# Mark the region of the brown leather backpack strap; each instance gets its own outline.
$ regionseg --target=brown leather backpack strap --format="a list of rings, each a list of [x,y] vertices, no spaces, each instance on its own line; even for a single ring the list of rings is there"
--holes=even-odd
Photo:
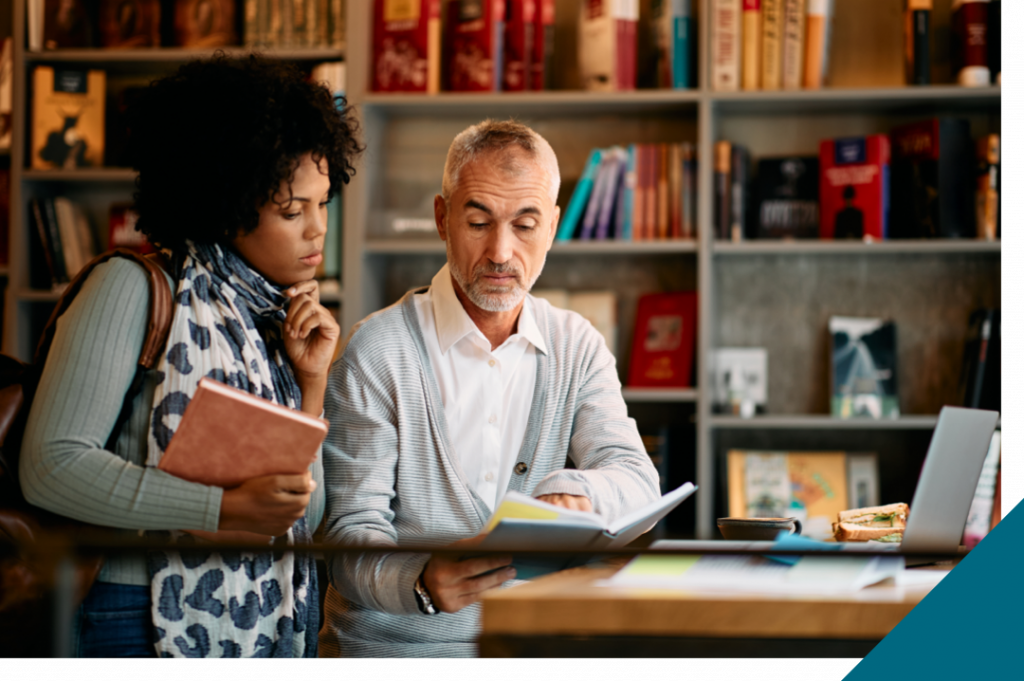
[[[165,277],[161,259],[149,258],[125,249],[114,249],[98,256],[84,266],[67,287],[58,302],[44,329],[35,353],[34,364],[40,367],[44,364],[54,337],[57,319],[67,310],[81,289],[89,275],[95,267],[117,257],[131,260],[143,267],[149,280],[150,298],[147,333],[137,362],[148,370],[154,366],[166,343],[172,320],[173,293]]]

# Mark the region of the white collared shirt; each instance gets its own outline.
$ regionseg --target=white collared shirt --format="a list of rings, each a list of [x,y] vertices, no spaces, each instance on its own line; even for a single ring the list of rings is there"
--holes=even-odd
[[[447,263],[435,276],[428,291],[415,297],[416,312],[444,407],[448,429],[455,455],[470,487],[494,510],[505,493],[524,439],[535,388],[538,351],[547,354],[547,347],[535,320],[532,298],[527,297],[519,317],[516,333],[492,352],[490,342],[469,317],[455,293]]]

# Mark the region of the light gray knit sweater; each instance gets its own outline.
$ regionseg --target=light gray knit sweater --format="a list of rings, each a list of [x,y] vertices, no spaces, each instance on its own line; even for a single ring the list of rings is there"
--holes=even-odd
[[[442,545],[480,533],[490,514],[488,506],[470,489],[451,444],[444,409],[416,315],[413,295],[426,289],[410,292],[393,306],[372,315],[353,328],[344,352],[332,369],[326,396],[326,417],[332,425],[323,449],[328,502],[326,540],[340,543]],[[658,478],[622,399],[614,359],[597,331],[578,314],[554,308],[544,300],[531,298],[540,332],[547,337],[548,354],[538,353],[536,386],[525,437],[517,462],[527,465],[524,474],[513,473],[508,489],[534,495],[561,493],[587,496],[608,522],[659,497]],[[418,610],[412,586],[429,558],[427,554],[387,553],[327,558],[331,579],[320,643],[321,656],[468,656],[476,653],[480,605],[471,606],[455,614],[423,615]],[[565,469],[566,455],[571,457],[578,470]]]

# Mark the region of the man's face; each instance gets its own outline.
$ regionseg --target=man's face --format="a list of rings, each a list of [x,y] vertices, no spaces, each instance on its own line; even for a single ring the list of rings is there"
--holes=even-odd
[[[440,196],[435,197],[435,217],[440,237],[446,241],[448,264],[456,283],[472,304],[485,311],[496,312],[514,310],[520,305],[540,274],[555,235],[559,211],[550,195],[550,177],[543,165],[518,148],[482,155],[463,166],[447,206]]]

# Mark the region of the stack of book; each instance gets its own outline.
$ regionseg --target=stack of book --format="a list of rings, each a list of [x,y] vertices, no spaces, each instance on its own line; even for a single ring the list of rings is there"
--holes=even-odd
[[[30,256],[32,260],[30,271],[30,287],[38,289],[49,289],[68,283],[96,254],[92,230],[81,205],[65,197],[50,198],[32,198],[29,203],[29,218],[32,225],[30,236]]]
[[[587,240],[639,240],[694,239],[696,234],[696,186],[697,162],[694,144],[686,143],[641,144],[592,150],[582,175],[562,216],[556,239],[563,242],[572,239]]]
[[[244,0],[243,40],[246,46],[273,48],[284,47],[318,47],[341,48],[345,46],[345,0]]]

